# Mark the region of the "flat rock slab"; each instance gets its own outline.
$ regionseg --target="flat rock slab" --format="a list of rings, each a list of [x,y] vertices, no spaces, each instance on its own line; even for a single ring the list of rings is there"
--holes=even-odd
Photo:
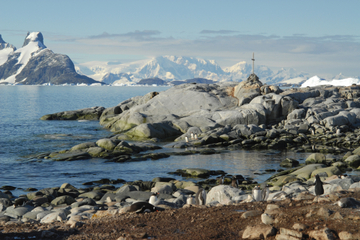
[[[89,153],[85,152],[72,152],[68,153],[63,153],[57,154],[54,158],[53,156],[52,160],[57,161],[72,161],[79,160],[90,159],[91,157],[91,155]]]

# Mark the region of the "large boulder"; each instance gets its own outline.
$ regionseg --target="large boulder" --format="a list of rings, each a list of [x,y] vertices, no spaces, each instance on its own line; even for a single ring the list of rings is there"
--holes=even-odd
[[[100,124],[114,132],[123,132],[127,137],[132,139],[147,138],[163,138],[176,137],[187,131],[191,127],[204,127],[209,126],[214,127],[216,122],[210,118],[215,111],[231,109],[237,106],[237,99],[231,96],[233,87],[228,84],[182,84],[169,89],[143,101],[130,99],[127,103],[120,104],[118,110],[105,111],[106,113],[100,119]]]
[[[220,203],[226,203],[233,199],[234,198],[239,196],[243,194],[244,192],[241,190],[228,185],[220,185],[215,187],[214,187],[209,191],[207,195],[206,202],[207,203],[215,202],[216,201]]]
[[[251,74],[246,81],[240,82],[234,89],[234,95],[238,100],[238,105],[240,106],[249,103],[254,98],[260,95],[261,94],[261,90],[260,89],[263,85],[256,74]]]

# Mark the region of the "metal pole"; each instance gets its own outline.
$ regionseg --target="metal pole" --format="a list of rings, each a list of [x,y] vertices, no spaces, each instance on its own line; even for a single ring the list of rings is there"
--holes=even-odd
[[[252,74],[254,74],[254,62],[255,60],[254,55],[254,51],[253,53],[253,58],[251,60],[253,61]]]

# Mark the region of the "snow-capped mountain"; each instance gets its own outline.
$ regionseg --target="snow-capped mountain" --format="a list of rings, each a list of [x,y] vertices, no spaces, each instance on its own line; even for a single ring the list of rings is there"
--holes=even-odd
[[[92,62],[77,64],[76,68],[78,73],[86,75],[96,80],[115,85],[120,84],[134,84],[138,82],[142,79],[151,78],[159,78],[166,81],[183,80],[197,78],[203,78],[216,81],[234,81],[239,82],[246,79],[252,72],[252,64],[249,64],[244,61],[238,63],[232,66],[223,69],[213,60],[207,60],[193,57],[175,56],[160,56],[148,60],[144,60],[123,64],[121,63],[117,64],[102,62]],[[255,65],[255,72],[262,82],[270,84],[288,83],[286,81],[294,82],[290,84],[296,84],[307,79],[307,74],[299,72],[293,69],[281,69],[275,72],[263,65]]]
[[[44,45],[43,35],[39,32],[27,33],[23,46],[18,49],[7,43],[1,38],[0,41],[0,83],[20,84],[58,84],[73,83],[75,84],[82,83],[90,84],[98,82],[86,76],[83,76],[76,73],[74,65],[68,56],[54,53]]]

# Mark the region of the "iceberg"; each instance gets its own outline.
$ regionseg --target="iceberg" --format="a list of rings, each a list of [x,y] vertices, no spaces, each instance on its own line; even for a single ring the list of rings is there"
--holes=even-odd
[[[351,78],[339,79],[328,80],[322,79],[317,76],[313,76],[304,82],[300,87],[303,88],[308,87],[312,87],[324,85],[341,86],[350,86],[354,84],[360,84],[360,80],[355,78]]]

